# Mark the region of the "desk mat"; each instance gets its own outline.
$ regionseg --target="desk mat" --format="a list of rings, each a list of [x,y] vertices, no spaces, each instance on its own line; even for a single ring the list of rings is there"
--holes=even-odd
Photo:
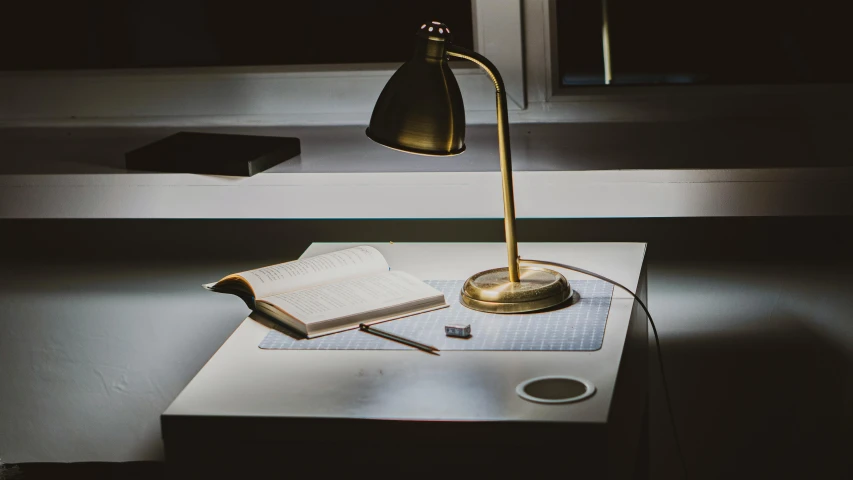
[[[459,300],[459,292],[464,284],[463,280],[427,281],[427,283],[443,292],[450,306],[446,308],[386,322],[377,325],[380,329],[448,351],[593,351],[601,348],[613,290],[612,284],[598,280],[575,280],[570,283],[575,291],[575,303],[565,308],[527,314],[503,315],[478,312],[464,307]],[[259,345],[260,349],[275,350],[410,350],[410,347],[357,330],[351,330],[312,339],[297,339],[272,328]],[[468,339],[447,337],[443,331],[446,324],[471,324],[472,336]]]

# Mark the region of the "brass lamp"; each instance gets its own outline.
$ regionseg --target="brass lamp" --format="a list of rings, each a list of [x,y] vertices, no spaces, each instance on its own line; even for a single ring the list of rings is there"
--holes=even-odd
[[[422,155],[445,156],[455,155],[464,152],[465,117],[462,97],[457,83],[448,65],[448,56],[469,60],[482,68],[494,83],[496,91],[498,136],[503,190],[505,230],[508,258],[508,268],[497,268],[475,274],[466,281],[460,294],[461,303],[472,309],[492,313],[520,313],[545,309],[559,305],[571,299],[573,291],[566,279],[555,271],[539,267],[520,267],[515,230],[515,218],[506,94],[503,81],[496,67],[486,58],[475,52],[453,44],[450,29],[442,23],[432,22],[422,26],[417,34],[414,56],[395,72],[382,91],[377,101],[366,133],[369,138],[389,148]]]

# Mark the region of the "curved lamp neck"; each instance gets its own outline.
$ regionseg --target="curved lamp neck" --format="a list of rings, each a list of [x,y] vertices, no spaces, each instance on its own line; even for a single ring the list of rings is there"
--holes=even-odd
[[[449,44],[447,47],[447,55],[467,60],[476,64],[484,70],[493,82],[497,92],[505,92],[504,84],[501,76],[496,66],[490,60],[476,52],[454,44]]]
[[[515,216],[509,128],[506,93],[503,81],[498,70],[493,63],[483,56],[475,52],[448,42],[447,47],[447,54],[452,57],[461,58],[473,62],[482,68],[493,82],[496,90],[497,118],[500,161],[503,189],[505,236],[507,247],[509,279],[513,282],[519,282],[519,259],[515,229]]]

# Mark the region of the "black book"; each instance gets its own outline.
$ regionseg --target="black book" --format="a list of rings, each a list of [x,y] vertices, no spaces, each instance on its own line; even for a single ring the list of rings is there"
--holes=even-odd
[[[189,173],[240,176],[252,176],[300,154],[299,138],[186,132],[180,132],[166,138],[126,153],[125,157],[127,169],[152,171],[170,173]]]

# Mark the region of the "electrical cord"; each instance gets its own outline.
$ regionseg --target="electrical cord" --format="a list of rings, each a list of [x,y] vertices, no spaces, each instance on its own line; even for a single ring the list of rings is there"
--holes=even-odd
[[[678,433],[675,424],[671,401],[663,363],[662,352],[656,327],[652,317],[648,309],[642,300],[631,290],[617,282],[601,275],[581,268],[555,262],[539,260],[532,260],[519,258],[520,263],[536,264],[562,268],[587,275],[609,283],[623,290],[632,296],[638,303],[645,313],[652,328],[655,340],[658,362],[662,380],[668,412],[678,455],[684,474],[684,478],[688,478],[688,473]]]

